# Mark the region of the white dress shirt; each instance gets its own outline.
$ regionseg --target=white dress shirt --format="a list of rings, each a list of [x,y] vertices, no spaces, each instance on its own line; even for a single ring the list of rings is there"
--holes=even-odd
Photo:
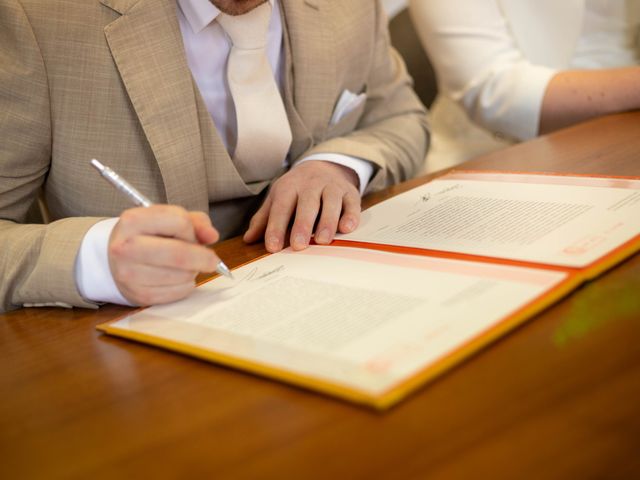
[[[233,147],[237,134],[234,107],[226,76],[226,63],[231,47],[231,42],[222,28],[215,20],[221,11],[208,0],[178,0],[177,13],[188,64],[198,88],[220,136],[228,151]],[[76,259],[75,272],[76,283],[82,296],[91,301],[131,305],[119,291],[112,277],[108,260],[108,245],[111,232],[119,219],[115,218],[96,223],[85,235]],[[267,56],[281,93],[283,84],[283,29],[277,0],[269,0],[272,6],[272,14],[268,31]],[[373,173],[373,165],[365,160],[338,154],[322,154],[306,157],[297,163],[313,160],[325,160],[352,168],[359,177],[361,195],[364,191]],[[283,165],[289,160],[284,158]]]

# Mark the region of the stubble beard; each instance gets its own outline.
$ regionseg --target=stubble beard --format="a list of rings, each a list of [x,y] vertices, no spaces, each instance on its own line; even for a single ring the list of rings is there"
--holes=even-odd
[[[233,16],[242,15],[254,9],[260,5],[267,2],[269,0],[210,0],[212,4],[224,13]]]

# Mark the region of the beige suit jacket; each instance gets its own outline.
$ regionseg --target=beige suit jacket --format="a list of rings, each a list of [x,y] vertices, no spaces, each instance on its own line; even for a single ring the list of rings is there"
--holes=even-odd
[[[245,199],[263,191],[267,183],[245,184],[221,142],[187,66],[177,19],[175,0],[0,0],[0,300],[0,311],[27,305],[53,303],[91,307],[78,293],[73,274],[76,255],[85,232],[99,219],[117,215],[131,206],[88,165],[95,156],[133,182],[155,202],[166,202],[205,212],[224,204],[228,217],[247,216]],[[429,140],[423,108],[413,93],[402,63],[390,47],[381,6],[370,0],[283,0],[286,74],[284,100],[294,136],[289,158],[294,161],[313,153],[339,153],[366,159],[377,166],[369,191],[406,179],[420,168]],[[336,125],[328,126],[338,97],[345,88],[357,93],[367,91],[368,99],[364,107],[347,115]],[[25,215],[41,190],[54,220],[47,225],[25,225]]]

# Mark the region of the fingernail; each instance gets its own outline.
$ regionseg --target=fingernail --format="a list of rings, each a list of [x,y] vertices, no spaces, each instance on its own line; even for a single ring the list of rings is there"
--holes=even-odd
[[[355,223],[352,219],[348,219],[345,223],[345,227],[348,232],[352,232],[355,227]]]
[[[280,242],[278,238],[274,236],[267,238],[267,248],[271,250],[275,250],[279,249],[280,245]]]
[[[304,235],[300,234],[295,234],[293,243],[295,248],[303,248],[305,247],[307,243],[305,238]]]
[[[316,233],[315,239],[317,243],[325,244],[329,243],[330,234],[328,229],[322,229],[317,235]]]

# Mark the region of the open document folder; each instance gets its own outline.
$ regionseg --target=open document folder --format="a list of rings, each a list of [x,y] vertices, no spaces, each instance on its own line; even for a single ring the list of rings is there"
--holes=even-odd
[[[360,229],[350,235],[343,235],[330,246],[312,246],[301,252],[284,251],[255,260],[234,270],[235,282],[220,276],[200,286],[190,298],[171,304],[138,310],[122,319],[98,326],[100,330],[265,375],[382,409],[390,406],[427,381],[571,291],[578,285],[640,249],[640,179],[461,172],[453,173],[374,206],[364,213]]]

